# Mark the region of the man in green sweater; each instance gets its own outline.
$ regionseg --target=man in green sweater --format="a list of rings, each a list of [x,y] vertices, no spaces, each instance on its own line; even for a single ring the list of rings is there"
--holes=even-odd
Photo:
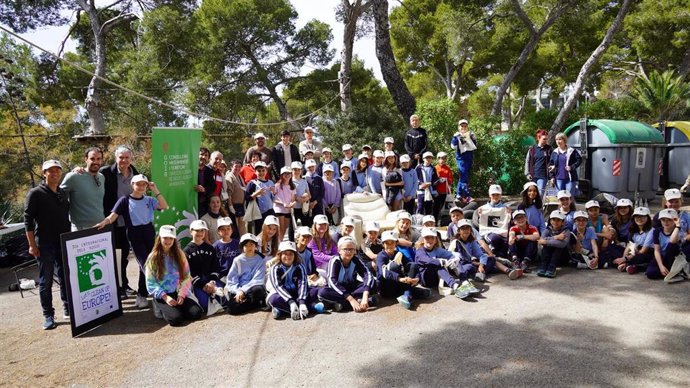
[[[99,148],[93,147],[86,150],[85,155],[85,173],[80,173],[72,171],[68,173],[60,186],[68,196],[70,207],[70,219],[72,226],[72,231],[87,229],[92,227],[103,219],[103,199],[105,192],[105,178],[99,171],[103,161],[103,153]]]

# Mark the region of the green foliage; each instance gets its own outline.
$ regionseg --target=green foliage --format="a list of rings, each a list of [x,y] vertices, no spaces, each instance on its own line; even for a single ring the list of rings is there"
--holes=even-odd
[[[663,121],[676,118],[677,114],[686,110],[690,105],[690,83],[684,80],[683,76],[675,76],[674,71],[664,71],[662,74],[655,70],[648,75],[640,74],[635,82],[634,93],[651,118]]]

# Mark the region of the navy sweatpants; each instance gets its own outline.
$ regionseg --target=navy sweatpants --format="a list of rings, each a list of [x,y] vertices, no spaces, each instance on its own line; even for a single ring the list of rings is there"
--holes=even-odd
[[[519,260],[527,259],[531,261],[535,260],[537,256],[537,241],[531,241],[523,240],[509,246],[509,252],[511,256],[517,256]]]
[[[145,263],[149,254],[152,250],[154,245],[156,232],[152,222],[146,225],[127,227],[127,236],[135,256],[139,265],[140,273],[139,272],[138,288],[137,292],[139,296],[146,297],[149,295],[146,286],[146,282],[144,272]]]
[[[667,248],[662,254],[662,261],[664,266],[668,269],[670,269],[676,257],[680,252],[680,246],[677,244],[668,244]],[[645,275],[650,279],[661,279],[665,277],[661,272],[656,259],[653,257],[648,266]]]
[[[276,308],[281,311],[285,313],[290,314],[290,307],[289,303],[282,298],[278,293],[272,293],[268,299],[268,303],[271,307]],[[308,291],[307,298],[305,303],[309,310],[313,312],[313,304],[318,302],[318,293],[321,287],[311,287]],[[293,300],[297,303],[296,299]],[[295,296],[293,294],[293,299]]]
[[[245,296],[245,300],[242,304],[235,301],[235,294],[230,293],[228,296],[228,310],[229,314],[234,315],[244,313],[264,306],[266,302],[266,291],[265,287],[261,285],[257,285],[250,288]]]
[[[329,287],[322,287],[318,292],[318,297],[320,301],[331,303],[337,303],[341,304],[345,308],[351,308],[349,301],[343,296],[331,288]],[[365,290],[365,283],[356,283],[351,286],[345,288],[350,295],[356,299],[361,299]],[[370,295],[374,294],[374,290],[370,290]]]

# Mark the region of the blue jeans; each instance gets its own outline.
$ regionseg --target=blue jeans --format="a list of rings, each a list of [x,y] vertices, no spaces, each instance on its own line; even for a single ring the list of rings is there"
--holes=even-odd
[[[62,257],[62,252],[60,243],[48,244],[39,244],[40,255],[38,259],[39,277],[39,291],[40,301],[44,317],[54,316],[55,312],[52,301],[53,301],[52,290],[53,278],[56,271],[60,284],[60,296],[64,306],[68,306],[68,301],[66,291],[66,287]]]
[[[560,179],[556,179],[556,187],[560,190],[567,190],[573,197],[574,195],[578,194],[573,191],[574,186],[572,181],[568,180]]]
[[[543,196],[547,181],[547,178],[534,178],[535,183],[536,182],[540,196]]]
[[[469,151],[455,157],[458,169],[459,175],[456,192],[456,197],[460,197],[464,198],[471,197],[469,189],[469,184],[470,172],[473,162],[473,152]]]

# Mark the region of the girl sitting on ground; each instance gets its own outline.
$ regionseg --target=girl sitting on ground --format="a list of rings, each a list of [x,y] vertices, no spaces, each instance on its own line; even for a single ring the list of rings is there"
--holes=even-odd
[[[199,319],[203,312],[202,307],[192,299],[188,298],[192,293],[192,281],[187,260],[176,239],[177,232],[175,227],[171,225],[163,225],[160,229],[152,250],[146,261],[145,270],[146,287],[148,292],[153,297],[154,313],[158,317],[162,318],[172,326],[180,326],[184,320],[193,321]]]
[[[575,238],[575,242],[572,257],[577,263],[577,269],[594,269],[603,268],[604,260],[599,260],[599,252],[597,244],[597,239],[594,230],[591,226],[587,226],[588,218],[588,214],[582,211],[577,211],[574,216],[575,224],[572,233]]]
[[[600,206],[597,200],[590,200],[585,204],[585,208],[588,215],[588,219],[587,226],[593,227],[597,237],[597,243],[600,249],[598,250],[602,251],[608,248],[609,242],[608,236],[610,235],[612,229],[609,224],[608,215],[600,213]]]
[[[408,260],[414,261],[415,257],[415,244],[420,238],[419,232],[411,228],[412,218],[410,214],[404,211],[402,212],[398,213],[396,223],[393,230],[398,236],[398,249]]]
[[[277,217],[269,214],[265,219],[260,233],[257,237],[258,243],[258,253],[263,256],[266,262],[272,259],[277,252],[279,243],[280,242],[278,233],[279,231],[279,221]]]
[[[183,250],[189,263],[194,295],[195,295],[204,312],[209,312],[210,305],[215,298],[221,305],[225,301],[218,298],[223,295],[222,288],[224,285],[220,280],[220,264],[217,256],[214,247],[205,241],[208,228],[206,224],[203,220],[195,220],[190,225],[190,230],[192,239]]]
[[[365,264],[372,273],[372,274],[377,275],[377,259],[378,255],[383,249],[383,244],[379,236],[379,224],[374,221],[366,222],[365,229],[365,236],[360,246],[360,254]]]
[[[326,272],[328,267],[328,263],[332,257],[338,254],[337,244],[331,237],[329,230],[329,223],[325,215],[316,215],[314,218],[314,224],[312,227],[312,240],[309,242],[308,247],[312,251],[316,265],[316,268],[323,277],[326,278]]]
[[[392,231],[387,231],[382,234],[383,251],[379,252],[376,258],[377,268],[381,268],[377,275],[381,291],[381,295],[385,297],[396,297],[399,304],[406,309],[410,309],[412,305],[412,299],[425,299],[430,297],[431,293],[429,289],[417,287],[419,280],[417,276],[416,265],[414,262],[410,261],[396,249],[397,237]]]
[[[561,190],[557,192],[557,197],[559,202],[559,206],[558,210],[563,214],[564,218],[564,227],[571,231],[574,225],[574,221],[573,217],[576,210],[576,205],[574,200],[571,194],[566,190]]]
[[[527,216],[524,210],[518,210],[513,213],[513,220],[514,226],[510,229],[508,238],[509,250],[512,260],[514,268],[521,268],[523,272],[527,271],[531,263],[536,262],[537,256],[537,245],[540,235],[536,227],[529,224]]]
[[[322,302],[313,303],[317,300],[318,288],[308,288],[306,270],[300,260],[295,243],[288,241],[281,241],[275,258],[269,262],[269,279],[274,291],[268,298],[268,303],[272,308],[272,315],[275,320],[279,318],[284,314],[288,314],[294,321],[306,318],[310,310],[319,313],[324,312],[324,307]]]
[[[218,227],[218,233],[221,238],[213,244],[219,263],[220,268],[219,277],[223,283],[224,282],[235,257],[240,254],[239,239],[233,237],[232,220],[228,217],[223,217],[218,219],[217,223]]]
[[[480,290],[476,288],[470,279],[475,275],[478,265],[482,261],[488,261],[487,255],[482,250],[476,240],[471,222],[463,219],[458,222],[458,231],[455,238],[451,243],[450,248],[451,252],[457,253],[459,260],[458,264],[455,270],[455,274],[462,283],[456,292],[457,297],[464,299],[472,295],[479,294]]]
[[[645,271],[650,262],[654,259],[654,250],[652,220],[649,209],[645,207],[637,207],[633,213],[633,220],[634,224],[629,231],[630,240],[625,248],[622,256],[613,260],[613,264],[621,271],[625,271],[631,274],[641,271]]]
[[[247,233],[240,238],[240,247],[243,253],[235,258],[228,274],[227,281],[226,290],[228,298],[228,312],[232,315],[240,314],[257,308],[266,309],[266,298],[265,277],[266,273],[263,257],[257,253],[258,242],[257,237],[250,233]]]
[[[543,246],[542,252],[541,265],[536,274],[541,277],[555,278],[557,265],[566,265],[569,261],[569,256],[568,245],[570,241],[571,232],[564,227],[564,216],[558,209],[551,212],[548,220],[549,224],[543,231],[538,243]]]
[[[441,247],[437,237],[437,230],[434,228],[422,228],[421,239],[417,245],[417,250],[415,254],[415,260],[419,273],[419,279],[423,286],[428,287],[438,287],[441,294],[455,294],[461,296],[459,289],[462,283],[458,277],[457,268],[459,264],[459,256]]]
[[[305,268],[308,280],[309,287],[323,287],[327,284],[325,278],[321,276],[317,270],[317,268],[312,251],[308,246],[312,239],[311,229],[305,226],[298,228],[296,232],[296,248],[297,252],[300,257],[300,261]]]
[[[677,212],[673,209],[662,209],[658,214],[658,218],[661,224],[661,228],[655,228],[653,232],[654,254],[654,259],[648,265],[645,275],[650,279],[658,279],[667,277],[673,264],[680,252],[680,242],[685,236],[683,231],[681,231],[680,220]]]
[[[633,203],[628,199],[623,198],[618,200],[615,207],[615,212],[611,222],[611,227],[607,229],[607,233],[606,237],[609,242],[607,249],[599,253],[600,258],[610,264],[614,259],[622,256],[625,246],[628,242],[631,228],[634,224],[633,219]]]
[[[534,182],[528,182],[523,185],[523,189],[521,193],[522,197],[522,202],[518,205],[517,209],[525,212],[527,219],[527,223],[537,229],[538,233],[542,232],[546,225],[542,209],[542,199],[539,194],[538,185]]]

